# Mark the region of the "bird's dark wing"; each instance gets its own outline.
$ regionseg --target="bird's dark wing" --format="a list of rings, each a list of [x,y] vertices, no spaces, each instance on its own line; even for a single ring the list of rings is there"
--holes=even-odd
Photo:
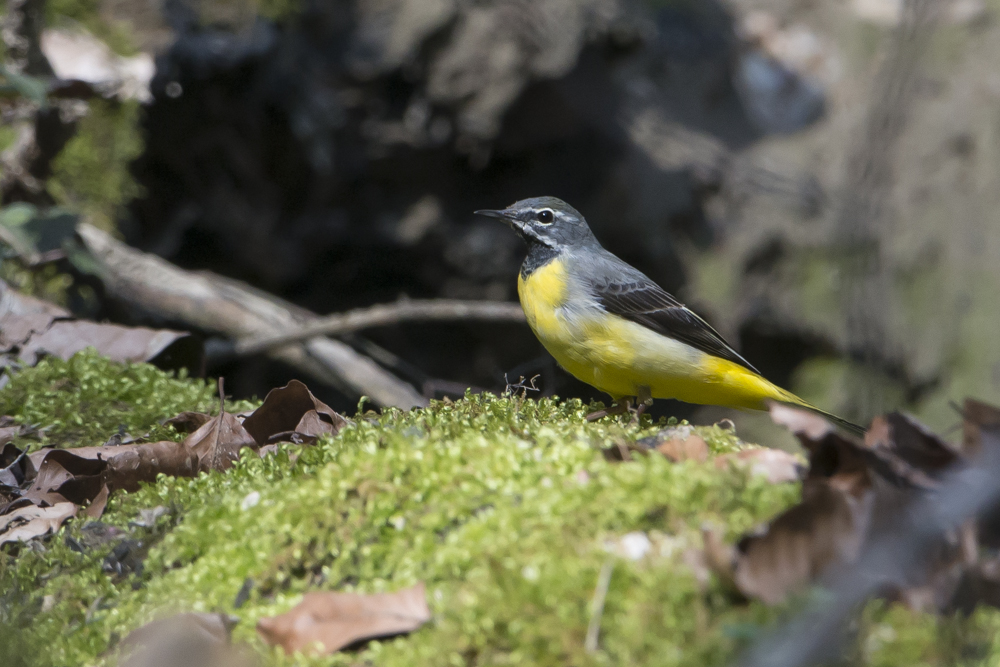
[[[620,276],[615,278],[596,278],[591,281],[592,292],[599,302],[608,312],[642,325],[656,332],[685,343],[705,353],[731,361],[759,374],[757,370],[728,345],[719,333],[706,322],[671,295],[636,270],[628,266],[629,272],[619,271]]]

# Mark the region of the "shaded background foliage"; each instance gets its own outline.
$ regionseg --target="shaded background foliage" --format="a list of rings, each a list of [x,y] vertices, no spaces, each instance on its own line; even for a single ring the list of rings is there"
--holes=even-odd
[[[998,35],[995,1],[938,3],[851,2],[627,0],[364,0],[277,2],[140,3],[90,0],[6,1],[4,72],[45,77],[52,69],[31,38],[47,30],[90,30],[122,59],[156,58],[148,91],[102,90],[84,100],[51,96],[47,107],[23,94],[4,103],[2,214],[17,203],[62,207],[122,233],[129,242],[187,268],[205,268],[244,280],[322,314],[406,296],[512,299],[522,248],[509,231],[470,212],[542,193],[562,197],[584,212],[605,245],[699,309],[769,377],[827,408],[860,420],[895,406],[912,409],[940,429],[956,421],[948,401],[969,393],[994,402],[1000,398],[1000,344],[996,335],[998,274],[996,134]],[[524,326],[472,324],[408,325],[374,330],[348,340],[433,396],[467,386],[502,389],[505,377],[540,374],[544,392],[589,397],[594,393],[557,369]],[[231,363],[220,354],[208,372],[229,376],[229,389],[244,397],[284,383],[291,371],[260,359]],[[83,314],[150,323],[154,314],[130,312],[71,290],[70,303]],[[323,398],[338,408],[357,400],[328,389]],[[727,415],[706,408],[693,417],[711,421]],[[686,406],[666,405],[661,410],[691,416]],[[19,274],[22,285],[46,282]]]

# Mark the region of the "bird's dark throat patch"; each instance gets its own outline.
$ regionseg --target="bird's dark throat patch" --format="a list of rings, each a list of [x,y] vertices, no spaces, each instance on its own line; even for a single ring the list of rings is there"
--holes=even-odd
[[[526,278],[538,269],[545,265],[558,256],[561,251],[556,248],[535,242],[536,243],[529,243],[528,253],[521,267],[520,274],[522,279]]]

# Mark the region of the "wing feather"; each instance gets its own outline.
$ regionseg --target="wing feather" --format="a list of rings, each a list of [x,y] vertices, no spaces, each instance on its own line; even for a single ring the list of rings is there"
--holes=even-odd
[[[731,361],[759,374],[757,370],[731,347],[714,328],[670,294],[646,277],[633,275],[621,280],[606,278],[592,282],[592,289],[595,297],[608,312],[642,325],[658,333],[681,341],[705,353]]]

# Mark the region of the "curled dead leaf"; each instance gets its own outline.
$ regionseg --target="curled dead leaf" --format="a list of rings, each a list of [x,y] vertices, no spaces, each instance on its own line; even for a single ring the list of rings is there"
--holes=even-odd
[[[163,441],[130,445],[85,447],[68,450],[46,448],[31,454],[29,459],[38,472],[24,496],[38,502],[66,499],[81,505],[89,503],[96,509],[94,502],[107,486],[109,490],[120,489],[135,491],[142,482],[153,482],[159,474],[190,477],[202,472],[228,469],[238,457],[241,447],[257,445],[233,414],[226,413],[222,404],[219,415],[211,418],[181,442]]]
[[[887,480],[897,485],[912,486],[929,489],[936,486],[941,473],[959,460],[960,456],[957,450],[949,445],[912,417],[897,412],[875,418],[864,438],[864,448],[869,453],[872,469]]]
[[[743,594],[773,604],[784,600],[789,593],[818,578],[831,566],[855,559],[868,532],[874,496],[872,475],[869,468],[871,458],[860,443],[842,434],[820,417],[807,411],[776,404],[770,407],[774,421],[791,429],[809,453],[809,471],[803,484],[802,501],[756,531],[740,540],[733,557],[729,577]]]
[[[835,430],[834,426],[823,418],[815,413],[780,403],[771,403],[769,410],[772,421],[787,428],[801,440],[805,439],[809,441],[819,442]]]
[[[424,583],[394,592],[368,595],[351,593],[321,592],[306,594],[301,602],[285,614],[259,619],[257,631],[266,643],[280,646],[288,653],[317,648],[322,654],[331,654],[359,641],[412,632],[432,618],[427,604]]]
[[[66,500],[81,505],[89,502],[96,497],[105,483],[104,476],[108,466],[106,461],[95,458],[86,458],[77,454],[75,450],[50,449],[41,450],[29,458],[38,469],[31,487],[22,495],[37,501],[44,501],[52,494],[56,494]]]
[[[774,421],[791,429],[809,453],[809,467],[800,503],[738,543],[731,571],[732,580],[743,594],[775,604],[806,583],[818,580],[835,566],[854,562],[871,536],[886,533],[911,504],[938,487],[943,475],[963,461],[958,451],[914,419],[898,412],[876,418],[862,441],[841,433],[817,414],[784,405],[773,405],[770,410]],[[923,576],[925,583],[900,592],[914,599],[946,598],[945,585],[954,585],[957,579],[951,572],[961,550],[948,545],[949,536],[939,537],[938,564],[927,563]]]
[[[738,543],[733,578],[740,592],[773,605],[783,601],[787,595],[809,581],[815,581],[830,565],[852,561],[858,554],[867,529],[872,497],[866,492],[856,497],[830,484],[819,482],[805,486],[801,503],[782,514],[757,534],[746,537]]]
[[[257,444],[235,415],[226,412],[220,408],[220,413],[193,432],[181,443],[183,449],[196,457],[196,471],[201,472],[211,470],[227,470],[239,457],[239,450],[246,446],[256,448]]]
[[[62,502],[49,507],[39,507],[32,505],[21,507],[0,517],[0,545],[20,541],[25,541],[57,531],[66,520],[76,515],[77,507],[71,502]]]
[[[179,432],[187,433],[191,433],[195,431],[206,423],[212,419],[211,415],[199,412],[185,411],[163,422],[163,425],[172,427]]]
[[[100,475],[92,474],[87,480],[88,489],[94,492],[88,497],[81,495],[74,498],[82,503],[90,501],[97,495],[104,482],[112,489],[137,490],[140,483],[154,481],[159,473],[175,476],[195,476],[198,471],[198,457],[181,443],[166,441],[111,447],[83,447],[70,450],[42,449],[29,456],[39,466],[45,466],[50,457],[58,463],[58,467],[71,473],[88,470],[83,466],[93,466],[102,468]],[[35,480],[36,496],[46,487]],[[68,488],[77,488],[77,484],[70,484]],[[58,469],[53,465],[53,471],[59,473]],[[52,476],[57,482],[61,477]],[[56,487],[57,491],[62,488],[61,484]],[[95,480],[103,483],[96,485]]]
[[[244,420],[243,426],[252,436],[259,446],[263,446],[280,441],[294,441],[291,436],[296,433],[306,437],[299,438],[300,442],[313,441],[321,434],[336,434],[348,421],[313,395],[303,383],[297,380],[292,380],[284,387],[271,390],[260,407]]]

